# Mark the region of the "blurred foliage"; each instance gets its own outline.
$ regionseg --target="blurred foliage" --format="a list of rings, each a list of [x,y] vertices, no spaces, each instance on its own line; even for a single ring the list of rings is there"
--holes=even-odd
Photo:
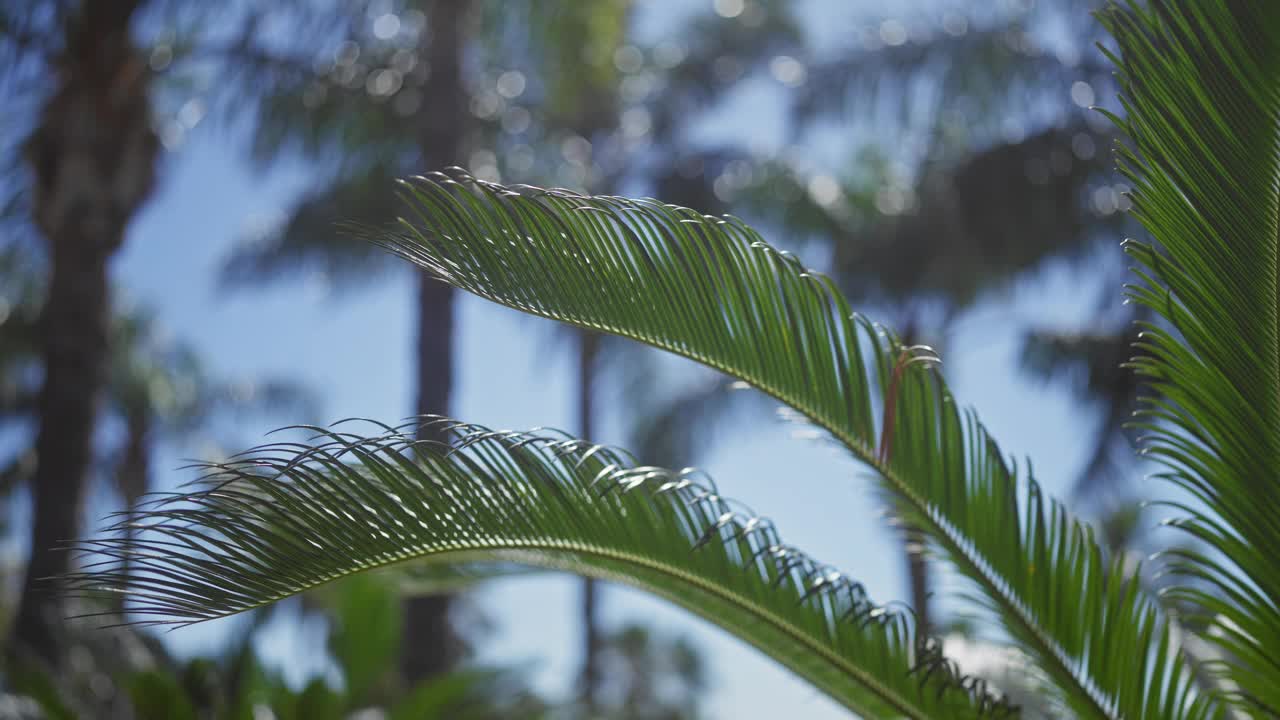
[[[546,3],[542,2],[478,2],[468,69],[468,140],[462,153],[478,176],[559,183],[606,192],[618,186],[649,186],[674,202],[708,208],[716,167],[708,162],[691,178],[676,158],[699,155],[688,128],[718,108],[721,100],[782,52],[799,53],[805,37],[792,2],[753,2],[738,20],[727,21],[705,7],[672,35],[647,48],[630,36],[635,12],[630,2]],[[421,89],[430,70],[423,61],[431,29],[422,26],[422,5],[411,2],[358,2],[336,14],[329,8],[289,7],[254,18],[258,28],[287,24],[312,29],[255,52],[254,73],[238,69],[231,78],[239,108],[253,106],[253,156],[265,164],[286,157],[302,157],[315,166],[316,181],[280,224],[247,238],[227,260],[221,279],[230,287],[248,287],[276,278],[299,278],[317,272],[339,287],[365,282],[388,269],[385,255],[345,234],[341,222],[374,225],[390,222],[401,209],[398,199],[386,192],[394,177],[416,171],[423,114],[433,112]],[[656,398],[651,394],[633,419],[632,434],[641,450],[652,449],[665,457],[700,448],[712,413],[727,405],[721,391],[711,391]],[[610,341],[598,363],[606,372],[617,371],[631,387],[662,377],[643,352],[624,352]]]
[[[191,347],[170,337],[146,308],[117,313],[112,322],[105,418],[123,428],[118,440],[104,444],[94,471],[115,487],[128,506],[150,488],[150,478],[136,476],[137,462],[148,462],[156,442],[179,446],[197,439],[210,440],[218,420],[284,412],[295,418],[314,418],[318,411],[316,399],[296,381],[273,378],[258,382],[212,379]],[[38,315],[42,285],[19,258],[21,249],[9,246],[0,257],[0,275],[6,295],[0,296],[0,403],[0,429],[30,427],[35,415],[35,398],[39,388]],[[0,461],[5,492],[26,480],[31,470],[30,451],[21,446]]]
[[[927,20],[891,19],[852,34],[848,46],[826,57],[792,59],[800,69],[773,68],[780,83],[795,86],[789,117],[794,148],[832,122],[877,138],[855,151],[850,163],[820,164],[792,156],[725,175],[721,193],[765,220],[801,231],[802,237],[830,239],[834,248],[833,264],[847,292],[891,306],[922,297],[940,300],[958,311],[1016,276],[1053,258],[1078,256],[1108,229],[1116,204],[1100,212],[1089,192],[1110,182],[1106,148],[1110,140],[1101,120],[1085,107],[1112,87],[1100,69],[1082,60],[1099,31],[1078,21],[1079,8],[1048,1],[1006,13],[946,13]],[[1065,32],[1046,33],[1045,24],[1073,17]],[[1049,48],[1046,37],[1056,35],[1061,48]]]
[[[538,62],[536,82],[540,81],[542,97],[538,105],[538,122],[550,128],[578,128],[589,136],[597,130],[607,130],[616,126],[619,103],[618,90],[624,74],[615,58],[628,46],[628,25],[632,9],[630,0],[604,0],[581,5],[520,3],[514,13],[524,15],[523,21],[514,21],[512,3],[491,4],[486,7],[486,25],[490,24],[499,30],[484,36],[504,39],[515,28],[527,28],[525,36],[530,59]],[[508,86],[496,88],[504,95],[511,95],[514,88]]]
[[[1040,268],[1048,259],[1083,257],[1107,223],[1080,200],[1086,186],[1106,173],[1105,153],[1089,151],[1085,160],[1074,151],[1097,143],[1082,127],[1048,128],[1016,143],[1000,143],[956,158],[925,163],[913,188],[886,183],[894,165],[878,151],[868,150],[858,160],[859,174],[844,180],[821,174],[807,178],[781,164],[769,164],[743,193],[743,205],[758,208],[771,221],[793,227],[810,236],[833,238],[833,264],[842,284],[853,297],[890,305],[932,298],[957,313],[1022,273]]]
[[[585,717],[575,699],[556,701],[533,692],[522,669],[474,666],[409,687],[401,686],[396,666],[402,635],[401,576],[384,572],[354,576],[307,595],[306,611],[327,617],[325,646],[337,672],[312,678],[295,687],[280,670],[268,667],[254,650],[253,636],[271,615],[256,611],[220,655],[182,660],[170,655],[154,637],[136,627],[101,628],[99,623],[78,622],[72,627],[74,660],[70,672],[53,675],[34,673],[10,674],[0,688],[0,718],[127,720],[255,720],[264,716],[284,720],[316,720],[363,717],[370,713],[393,720],[483,720]],[[599,711],[591,720],[693,720],[702,716],[699,709],[707,678],[703,660],[685,640],[663,636],[641,626],[628,625],[606,636],[604,658],[607,682]]]
[[[1114,80],[1091,46],[1102,39],[1102,30],[1076,2],[1046,1],[890,15],[860,25],[835,50],[818,50],[805,43],[796,56],[779,56],[768,66],[775,82],[787,89],[790,142],[776,159],[743,148],[710,145],[679,160],[687,172],[673,175],[673,188],[696,171],[718,172],[703,207],[722,207],[824,245],[841,286],[855,300],[874,303],[926,342],[940,343],[956,314],[1055,262],[1069,261],[1082,273],[1111,273],[1124,269],[1118,255],[1094,252],[1102,241],[1137,231],[1124,215],[1127,188],[1108,163],[1114,133],[1091,105],[1115,92]],[[1118,477],[1117,472],[1132,466],[1120,426],[1131,408],[1136,382],[1113,362],[1126,349],[1133,313],[1097,318],[1092,329],[1027,328],[1026,371],[1048,379],[1062,376],[1054,369],[1073,363],[1094,368],[1098,376],[1081,387],[1100,418],[1095,447],[1077,485],[1081,498]],[[815,158],[802,152],[836,127],[852,138],[848,161]],[[1071,336],[1108,334],[1112,342],[1072,345]]]
[[[1139,394],[1147,390],[1126,364],[1132,356],[1138,331],[1127,326],[1108,332],[1103,327],[1095,331],[1071,332],[1032,330],[1025,338],[1022,357],[1023,367],[1044,379],[1064,381],[1092,400],[1101,418],[1096,434],[1098,438],[1076,485],[1076,494],[1102,508],[1119,501],[1126,491],[1123,479],[1133,463],[1134,437],[1125,426],[1136,411]],[[1132,538],[1132,532],[1108,532],[1107,536],[1117,541]],[[1124,515],[1113,517],[1104,515],[1104,526],[1109,528]],[[1130,326],[1137,317],[1129,317],[1125,325]]]
[[[703,716],[700,710],[701,700],[708,686],[707,672],[703,661],[695,648],[684,638],[666,638],[641,625],[629,624],[606,634],[602,642],[600,664],[603,681],[594,717],[603,720],[694,720]]]
[[[635,44],[627,35],[633,12],[629,2],[545,3],[541,2],[479,2],[469,69],[468,142],[462,152],[472,170],[482,177],[551,180],[574,186],[653,185],[667,161],[684,151],[686,128],[736,86],[715,69],[715,58],[733,58],[734,82],[802,38],[790,2],[755,3],[751,23],[726,22],[710,13],[699,14],[674,40],[650,49]],[[234,285],[319,268],[339,282],[368,276],[383,255],[345,236],[334,221],[390,222],[399,204],[385,192],[392,178],[416,171],[423,114],[433,111],[420,89],[427,75],[421,10],[413,3],[357,2],[318,35],[299,36],[299,44],[272,48],[254,73],[238,73],[233,79],[238,98],[255,100],[253,153],[262,163],[299,156],[316,164],[317,182],[280,227],[248,240],[229,260],[223,278]],[[315,11],[292,9],[258,19],[260,24],[301,22]],[[693,205],[693,195],[667,196]]]
[[[17,245],[0,246],[0,431],[12,432],[29,423],[35,411],[35,394],[39,375],[38,356],[38,319],[42,296],[42,286],[38,279],[36,264],[25,249]],[[4,497],[31,472],[32,454],[23,448],[14,453],[0,454],[0,498]]]

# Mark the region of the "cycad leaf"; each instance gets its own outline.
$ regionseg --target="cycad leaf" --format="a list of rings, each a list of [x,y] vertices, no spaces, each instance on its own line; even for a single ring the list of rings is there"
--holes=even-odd
[[[1134,181],[1133,212],[1157,240],[1158,246],[1130,241],[1126,248],[1141,264],[1141,283],[1130,288],[1132,297],[1161,315],[1168,325],[1147,325],[1137,345],[1142,354],[1133,364],[1155,390],[1138,426],[1149,432],[1145,451],[1169,467],[1164,477],[1189,491],[1198,500],[1181,526],[1227,557],[1181,554],[1177,569],[1212,588],[1209,592],[1185,587],[1174,594],[1205,609],[1212,636],[1235,660],[1219,668],[1257,713],[1280,715],[1280,573],[1277,470],[1280,462],[1280,313],[1278,290],[1277,178],[1280,172],[1280,13],[1274,3],[1155,1],[1147,9],[1112,10],[1103,16],[1119,45],[1118,64],[1128,119],[1117,122],[1133,143],[1120,151],[1122,170]]]
[[[161,497],[142,509],[137,525],[146,530],[133,545],[113,537],[89,541],[82,547],[109,558],[70,580],[79,590],[110,589],[129,594],[133,614],[164,623],[184,624],[244,611],[352,573],[411,560],[450,564],[499,561],[557,569],[631,584],[685,607],[761,649],[850,708],[871,717],[966,718],[1001,708],[943,659],[934,644],[918,639],[909,615],[874,606],[857,583],[782,543],[770,522],[719,496],[711,480],[695,470],[676,472],[635,464],[617,451],[561,436],[499,432],[439,419],[435,432],[453,436],[453,447],[393,429],[371,436],[324,430],[313,443],[270,445],[228,463],[211,465],[197,492]],[[130,573],[118,572],[113,560],[129,556]]]
[[[1118,562],[1110,560],[1087,528],[1070,518],[1062,506],[1043,497],[1032,479],[1022,484],[973,414],[960,411],[920,350],[898,346],[889,333],[852,313],[829,279],[805,269],[789,254],[776,251],[737,218],[716,218],[658,202],[504,186],[438,174],[406,183],[407,194],[420,211],[416,222],[377,240],[459,288],[524,311],[645,342],[724,371],[780,399],[829,432],[876,472],[912,525],[924,531],[962,573],[975,582],[984,601],[1058,689],[1057,699],[1080,717],[1204,717],[1214,712],[1209,698],[1195,694],[1182,654],[1173,648],[1167,623]]]

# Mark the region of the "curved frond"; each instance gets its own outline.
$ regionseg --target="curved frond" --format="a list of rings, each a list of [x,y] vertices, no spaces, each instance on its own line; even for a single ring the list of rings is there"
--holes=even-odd
[[[114,537],[89,541],[79,547],[106,558],[70,580],[79,591],[111,590],[129,595],[132,613],[159,623],[186,624],[247,610],[357,572],[409,561],[440,564],[509,563],[562,570],[633,585],[684,607],[749,642],[852,709],[871,717],[947,718],[1010,713],[981,689],[982,682],[964,678],[942,657],[937,644],[917,637],[911,615],[874,606],[858,583],[785,544],[769,521],[720,496],[710,478],[695,470],[673,471],[635,464],[621,452],[559,435],[499,432],[436,418],[438,437],[451,437],[451,444],[414,439],[412,433],[393,428],[371,436],[314,428],[320,433],[313,442],[271,444],[227,463],[211,465],[195,492],[161,496],[133,514],[135,527],[145,531],[131,544]],[[129,573],[116,571],[126,558]]]
[[[1175,589],[1174,596],[1204,609],[1211,637],[1234,660],[1218,668],[1253,711],[1280,715],[1280,575],[1277,469],[1280,464],[1280,250],[1278,175],[1280,168],[1280,13],[1272,3],[1152,1],[1147,8],[1114,9],[1103,16],[1119,45],[1118,65],[1128,119],[1116,121],[1132,142],[1120,151],[1121,169],[1134,181],[1133,211],[1158,244],[1128,241],[1127,250],[1141,265],[1131,296],[1163,317],[1168,325],[1146,324],[1136,346],[1142,354],[1133,365],[1155,391],[1136,426],[1148,433],[1144,451],[1169,467],[1164,476],[1196,498],[1179,525],[1219,553],[1179,553],[1175,568],[1200,586]]]
[[[455,286],[516,309],[644,342],[708,365],[747,382],[786,403],[831,434],[876,473],[908,517],[978,589],[981,597],[1058,690],[1057,699],[1079,717],[1210,717],[1215,711],[1210,698],[1197,694],[1166,621],[1132,578],[1060,504],[1044,498],[1029,475],[1023,483],[976,418],[957,408],[925,350],[901,347],[886,330],[854,314],[828,278],[808,270],[789,254],[775,250],[739,219],[710,217],[659,202],[505,186],[436,174],[404,184],[419,215],[399,232],[375,239]]]

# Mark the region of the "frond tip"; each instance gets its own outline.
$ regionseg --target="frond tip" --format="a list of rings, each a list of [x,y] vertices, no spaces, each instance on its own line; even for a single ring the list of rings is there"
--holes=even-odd
[[[911,615],[874,605],[857,582],[784,543],[770,521],[721,496],[710,478],[698,470],[673,471],[634,463],[626,453],[558,434],[501,432],[435,417],[426,419],[445,441],[416,440],[405,427],[379,426],[375,435],[317,428],[310,442],[269,444],[226,463],[212,464],[190,492],[157,496],[102,537],[77,546],[92,560],[87,569],[68,578],[73,593],[126,593],[138,622],[184,625],[257,607],[351,574],[408,561],[448,564],[500,561],[562,570],[631,584],[687,608],[761,649],[847,706],[869,716],[942,717],[1007,716],[1013,709],[987,692],[982,681],[962,676],[930,640],[917,636]]]

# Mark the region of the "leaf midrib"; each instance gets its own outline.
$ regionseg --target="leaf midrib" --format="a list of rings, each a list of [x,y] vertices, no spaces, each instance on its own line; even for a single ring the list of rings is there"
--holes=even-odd
[[[928,720],[932,717],[925,711],[909,703],[897,693],[884,687],[874,678],[772,611],[699,576],[643,555],[619,551],[593,544],[551,540],[491,540],[477,539],[473,542],[451,541],[448,545],[466,545],[453,549],[440,545],[393,553],[390,558],[364,563],[328,574],[314,582],[299,584],[288,590],[236,608],[233,614],[256,609],[358,573],[382,569],[402,563],[455,564],[480,561],[503,560],[568,572],[628,584],[664,598],[718,625],[715,617],[665,587],[630,576],[586,566],[556,560],[555,554],[573,553],[636,566],[693,586],[698,590],[745,611],[842,672],[904,716],[918,720]],[[826,688],[829,695],[846,707],[860,714],[868,713],[836,688],[807,674],[785,654],[774,655],[764,643],[755,641],[752,635],[733,632],[734,636],[744,640],[808,680]],[[202,620],[194,620],[176,625],[185,626]],[[212,619],[229,613],[220,613],[203,619]]]
[[[886,465],[878,461],[874,453],[859,439],[826,420],[808,404],[792,397],[751,373],[732,368],[703,354],[686,350],[675,344],[625,331],[618,327],[575,320],[561,314],[508,301],[501,297],[478,289],[475,285],[467,282],[467,291],[485,299],[515,310],[541,316],[581,328],[615,334],[703,364],[729,376],[745,380],[767,395],[796,409],[812,422],[828,431],[860,460],[878,472],[923,515],[934,525],[936,534],[947,548],[971,570],[989,589],[1004,609],[1040,647],[1042,656],[1053,666],[1049,671],[1076,686],[1091,706],[1096,716],[1108,720],[1123,720],[1117,715],[1109,712],[1082,677],[1075,672],[1064,658],[1066,654],[1054,641],[1043,634],[1037,622],[1024,611],[1020,598],[1010,597],[1001,587],[1009,583],[997,581],[953,536],[951,529],[938,522],[930,505],[921,498]]]

